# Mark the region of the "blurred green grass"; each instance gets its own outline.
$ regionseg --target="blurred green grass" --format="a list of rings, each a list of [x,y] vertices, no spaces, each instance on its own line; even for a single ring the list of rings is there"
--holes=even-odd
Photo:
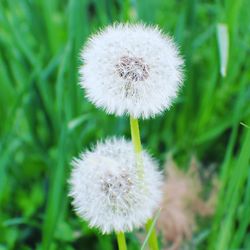
[[[1,0],[0,5],[0,193],[0,250],[13,249],[111,249],[116,246],[114,236],[102,236],[97,231],[88,229],[87,224],[79,221],[72,211],[67,193],[67,179],[69,172],[71,159],[99,139],[114,135],[124,135],[129,137],[129,123],[127,118],[119,118],[108,116],[86,101],[78,84],[79,50],[89,34],[112,22],[128,20],[129,16],[136,12],[138,20],[157,25],[174,36],[179,45],[186,62],[186,77],[185,84],[173,108],[162,116],[141,122],[142,140],[145,146],[163,163],[167,152],[171,152],[184,168],[191,156],[195,154],[205,167],[215,162],[221,181],[221,190],[215,218],[197,231],[199,235],[208,230],[207,237],[195,245],[195,249],[221,250],[238,249],[250,249],[250,173],[249,169],[250,143],[250,130],[239,123],[250,124],[250,59],[250,2],[246,0],[209,1],[187,0],[172,1],[154,0],[123,1],[119,0],[71,0],[67,1],[51,0]],[[217,29],[219,23],[225,24],[229,33],[229,50],[227,74],[224,79],[220,74],[220,56],[222,48],[218,42]],[[129,249],[139,249],[139,242],[133,234],[128,234]]]

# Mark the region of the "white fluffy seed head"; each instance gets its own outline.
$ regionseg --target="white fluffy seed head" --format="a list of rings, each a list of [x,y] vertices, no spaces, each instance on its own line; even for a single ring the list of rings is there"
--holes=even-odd
[[[90,227],[97,227],[104,233],[127,231],[131,231],[133,228],[142,226],[153,214],[159,205],[161,200],[161,195],[162,175],[157,169],[157,163],[145,152],[141,153],[145,172],[143,182],[137,176],[136,161],[132,143],[128,142],[123,139],[110,139],[98,144],[94,150],[82,154],[80,158],[73,161],[73,168],[70,180],[70,195],[73,199],[73,205],[78,215],[83,219],[89,222]]]
[[[128,114],[136,118],[148,118],[156,115],[169,108],[176,96],[183,79],[182,72],[183,61],[179,54],[177,47],[169,36],[165,35],[156,27],[146,26],[142,24],[118,24],[108,27],[91,37],[80,54],[84,65],[80,67],[80,84],[85,90],[87,98],[98,107],[102,108],[108,112],[119,116]]]

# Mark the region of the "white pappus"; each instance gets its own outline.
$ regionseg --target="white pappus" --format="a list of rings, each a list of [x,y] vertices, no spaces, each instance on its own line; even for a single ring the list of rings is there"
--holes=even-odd
[[[183,76],[182,70],[183,66],[183,61],[175,44],[171,38],[163,33],[159,28],[140,24],[115,24],[107,27],[98,33],[89,38],[81,53],[81,57],[83,64],[80,68],[80,85],[85,89],[85,93],[88,99],[98,107],[102,108],[108,113],[120,116],[127,114],[137,118],[149,118],[159,114],[170,107],[177,95],[179,89],[182,84]]]
[[[146,223],[160,205],[161,199],[162,173],[158,171],[156,162],[143,150],[142,156],[145,173],[143,180],[140,180],[136,172],[136,162],[135,155],[132,143],[125,140],[112,138],[98,144],[92,151],[88,151],[82,154],[79,159],[73,159],[73,168],[69,182],[70,184],[70,195],[73,199],[73,206],[80,217],[89,223],[90,227],[97,227],[104,233],[129,231]]]

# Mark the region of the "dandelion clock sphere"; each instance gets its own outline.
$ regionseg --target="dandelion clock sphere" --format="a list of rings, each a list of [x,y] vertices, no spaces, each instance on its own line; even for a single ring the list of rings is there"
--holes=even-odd
[[[110,139],[103,143],[99,143],[93,151],[89,151],[81,155],[80,159],[73,160],[73,169],[70,180],[70,195],[73,199],[73,205],[78,215],[85,220],[88,221],[90,226],[99,228],[104,233],[109,233],[113,231],[120,232],[131,231],[134,227],[138,227],[144,224],[153,214],[159,205],[161,200],[161,193],[162,177],[161,173],[157,171],[157,166],[154,160],[144,151],[142,154],[145,172],[143,180],[139,179],[136,170],[136,161],[132,143],[128,142],[123,139]]]
[[[177,48],[171,38],[165,35],[156,27],[146,26],[142,24],[118,24],[108,27],[91,37],[87,42],[81,53],[81,58],[84,64],[80,68],[80,84],[85,90],[87,98],[98,107],[102,108],[109,113],[119,116],[127,114],[135,118],[146,118],[153,117],[170,107],[177,94],[182,82],[182,68],[183,62],[180,56]]]

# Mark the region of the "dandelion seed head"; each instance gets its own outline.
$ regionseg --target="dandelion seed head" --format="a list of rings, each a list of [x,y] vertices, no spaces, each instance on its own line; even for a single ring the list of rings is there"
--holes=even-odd
[[[70,180],[70,195],[73,199],[73,205],[78,215],[83,219],[89,222],[89,226],[98,228],[104,233],[109,233],[113,231],[131,231],[133,228],[142,226],[153,214],[160,202],[162,179],[161,173],[157,169],[157,163],[145,152],[143,152],[143,161],[145,172],[143,182],[137,177],[136,166],[136,161],[132,143],[122,139],[110,139],[98,144],[94,150],[82,154],[80,158],[73,161],[73,168]]]
[[[166,109],[169,109],[177,95],[179,89],[182,84],[183,75],[182,71],[183,65],[183,61],[175,44],[171,38],[160,31],[157,27],[147,26],[140,24],[118,24],[107,27],[93,36],[88,40],[81,53],[81,57],[83,64],[80,68],[80,84],[85,90],[87,98],[98,107],[102,108],[109,113],[120,116],[126,114],[130,115],[136,118],[149,118],[161,113]]]

